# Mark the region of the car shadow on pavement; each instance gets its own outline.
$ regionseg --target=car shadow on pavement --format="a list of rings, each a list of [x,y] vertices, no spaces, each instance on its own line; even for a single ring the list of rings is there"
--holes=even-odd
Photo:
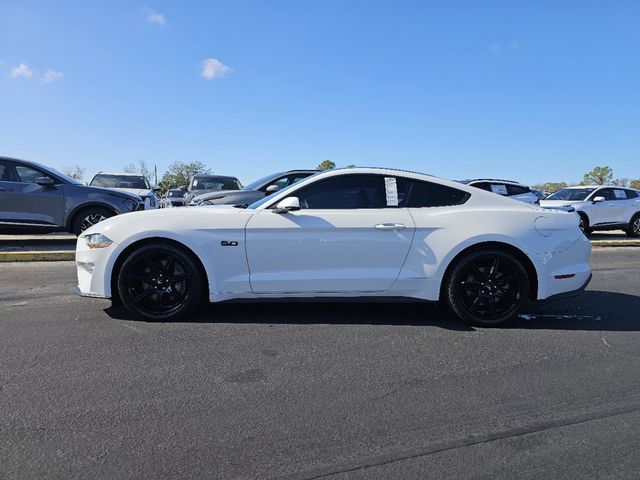
[[[431,326],[457,331],[471,331],[475,328],[461,322],[444,309],[433,303],[413,302],[364,302],[360,300],[348,302],[325,301],[319,302],[233,302],[205,305],[182,322],[189,323],[270,324],[319,324],[364,325]],[[617,331],[640,331],[640,296],[600,291],[587,291],[577,297],[559,301],[529,303],[517,320],[502,328],[525,329]],[[135,320],[123,306],[113,306],[105,310],[106,315],[118,320]]]

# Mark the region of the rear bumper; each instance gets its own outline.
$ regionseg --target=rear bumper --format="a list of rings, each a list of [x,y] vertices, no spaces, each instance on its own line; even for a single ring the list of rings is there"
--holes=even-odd
[[[570,298],[580,295],[586,288],[590,282],[592,278],[592,274],[590,272],[584,284],[577,289],[565,292],[555,294],[545,299],[544,301],[552,301]]]

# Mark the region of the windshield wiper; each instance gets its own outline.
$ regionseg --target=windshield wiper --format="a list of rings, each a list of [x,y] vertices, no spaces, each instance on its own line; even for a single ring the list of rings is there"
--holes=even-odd
[[[248,208],[249,204],[245,203],[246,204],[240,204],[234,205],[233,204],[234,208],[239,208],[244,209]]]

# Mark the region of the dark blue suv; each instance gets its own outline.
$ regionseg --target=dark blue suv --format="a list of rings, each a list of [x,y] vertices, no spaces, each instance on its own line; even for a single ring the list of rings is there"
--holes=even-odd
[[[45,233],[55,231],[67,231],[77,235],[94,224],[111,216],[144,209],[144,204],[140,198],[131,194],[95,187],[87,186],[55,170],[36,163],[4,157],[0,157],[0,233]]]

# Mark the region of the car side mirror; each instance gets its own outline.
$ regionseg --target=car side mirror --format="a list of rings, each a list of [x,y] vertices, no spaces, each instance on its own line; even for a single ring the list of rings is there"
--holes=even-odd
[[[300,203],[298,197],[287,197],[282,200],[276,205],[275,212],[278,213],[286,213],[291,211],[300,210]]]
[[[604,200],[606,199],[602,196],[595,196],[592,201],[594,203],[598,203],[606,201]]]
[[[275,192],[279,190],[279,186],[274,184],[272,184],[267,187],[265,191],[268,194],[270,194]]]
[[[43,187],[53,187],[55,184],[54,180],[49,177],[38,177],[35,179],[35,183]]]
[[[161,187],[159,186],[154,186],[152,189],[153,192],[156,193],[160,191],[161,191]]]

